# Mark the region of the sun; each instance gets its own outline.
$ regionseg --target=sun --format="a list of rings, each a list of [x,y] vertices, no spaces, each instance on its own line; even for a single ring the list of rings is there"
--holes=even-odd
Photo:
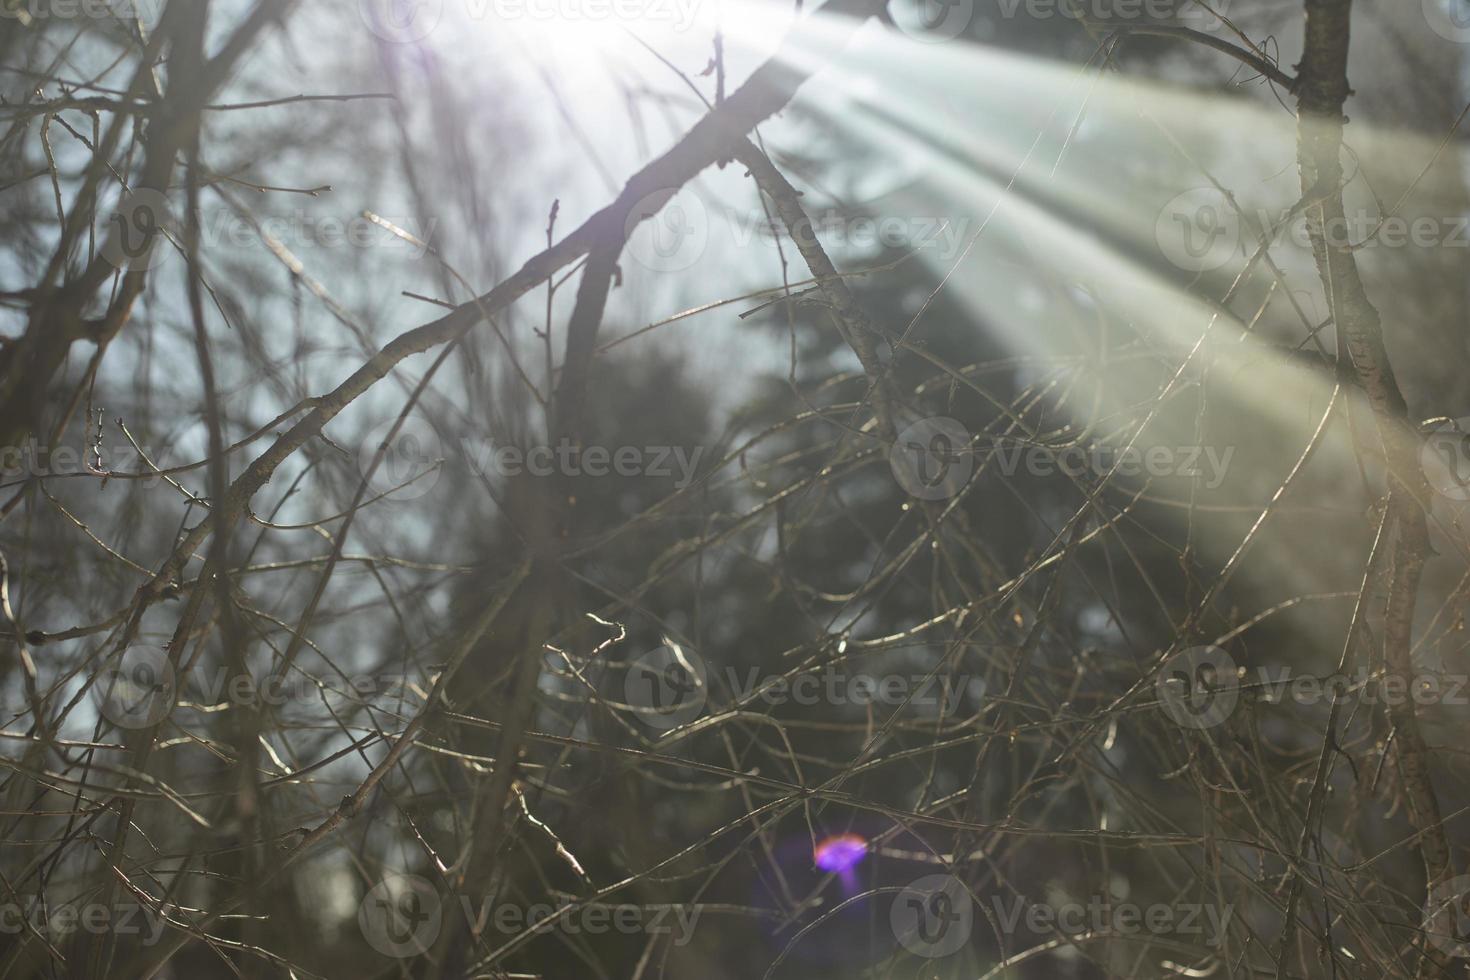
[[[702,0],[499,0],[500,14],[494,20],[495,26],[535,55],[560,64],[575,64],[578,59],[637,53],[645,44],[662,52],[698,45],[708,45],[719,23],[709,16]]]
[[[471,45],[479,57],[488,49],[553,74],[560,80],[591,81],[593,77],[626,68],[625,78],[658,76],[672,67],[691,76],[698,75],[712,59],[717,35],[722,38],[725,63],[732,78],[741,77],[771,53],[798,17],[789,0],[375,0],[380,3],[443,3],[440,30],[455,46]]]

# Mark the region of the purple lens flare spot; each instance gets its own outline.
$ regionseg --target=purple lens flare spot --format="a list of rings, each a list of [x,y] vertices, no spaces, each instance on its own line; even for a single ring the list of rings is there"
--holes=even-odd
[[[815,863],[821,870],[841,874],[849,872],[868,854],[868,842],[858,834],[846,833],[827,838],[819,843],[815,851]]]

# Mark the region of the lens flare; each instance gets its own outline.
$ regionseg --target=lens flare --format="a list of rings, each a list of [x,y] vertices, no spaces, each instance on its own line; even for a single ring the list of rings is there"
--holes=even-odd
[[[849,873],[868,854],[868,843],[862,836],[851,833],[845,833],[827,838],[817,845],[814,855],[816,865],[824,871],[841,874]]]

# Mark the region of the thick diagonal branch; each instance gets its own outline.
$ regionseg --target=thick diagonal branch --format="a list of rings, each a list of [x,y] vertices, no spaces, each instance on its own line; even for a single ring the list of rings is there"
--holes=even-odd
[[[823,297],[835,313],[843,329],[844,338],[857,356],[870,384],[870,391],[881,434],[888,444],[896,437],[897,421],[894,416],[895,399],[890,380],[878,355],[878,343],[882,335],[864,311],[818,240],[810,218],[801,204],[800,193],[757,146],[743,139],[735,151],[735,158],[748,169],[761,191],[771,200],[777,214],[817,282]]]
[[[823,61],[813,57],[813,45],[823,54],[839,52],[863,20],[881,7],[881,0],[832,0],[796,27],[773,57],[754,71],[748,81],[696,124],[675,146],[634,175],[614,202],[600,210],[560,242],[532,257],[516,272],[489,291],[440,318],[399,335],[328,394],[317,399],[311,411],[281,436],[234,481],[224,501],[217,502],[210,515],[189,531],[156,576],[139,590],[144,605],[157,600],[169,589],[176,576],[219,521],[236,521],[252,497],[270,480],[278,467],[350,404],[407,357],[458,338],[487,317],[501,311],[562,268],[589,253],[597,244],[625,237],[633,226],[654,216],[661,205],[702,170],[732,155],[736,145],[759,123],[784,107]],[[820,18],[821,24],[813,29],[810,20]]]

